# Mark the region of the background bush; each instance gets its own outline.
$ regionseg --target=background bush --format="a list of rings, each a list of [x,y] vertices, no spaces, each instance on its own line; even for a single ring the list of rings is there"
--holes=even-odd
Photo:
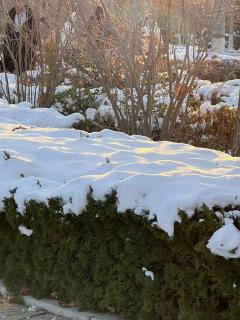
[[[65,115],[73,114],[71,113],[78,112],[84,114],[87,109],[91,107],[96,109],[100,106],[99,95],[102,93],[100,89],[95,88],[95,89],[72,87],[71,88],[61,93],[57,93],[55,96],[55,106],[59,109],[57,110]]]
[[[237,111],[236,109],[227,107],[223,107],[209,111],[203,114],[199,110],[199,104],[197,101],[196,106],[192,105],[189,114],[186,118],[185,125],[179,133],[175,135],[174,142],[183,142],[191,144],[195,146],[213,149],[221,151],[228,153],[231,153],[232,146],[236,129]]]
[[[214,232],[222,225],[222,221],[213,213],[221,208],[208,209],[204,207],[196,211],[192,218],[188,218],[184,212],[180,212],[182,219],[182,224],[176,223],[174,236],[171,240],[166,233],[156,227],[153,220],[147,220],[147,213],[139,217],[129,210],[123,214],[117,213],[117,204],[116,193],[106,196],[105,201],[95,201],[89,193],[87,208],[81,215],[63,214],[61,199],[51,199],[48,205],[34,201],[30,201],[23,216],[18,213],[16,203],[12,198],[5,200],[5,208],[0,217],[0,275],[15,296],[22,294],[32,294],[38,297],[55,297],[66,303],[72,303],[83,309],[87,309],[119,313],[132,320],[217,320],[238,320],[240,307],[240,259],[225,260],[224,258],[212,255],[206,247],[207,242]],[[34,231],[30,237],[19,233],[18,226],[23,225]],[[143,266],[154,273],[154,280],[146,276],[142,270]],[[223,210],[240,209],[230,207]],[[239,220],[235,224],[239,226]]]

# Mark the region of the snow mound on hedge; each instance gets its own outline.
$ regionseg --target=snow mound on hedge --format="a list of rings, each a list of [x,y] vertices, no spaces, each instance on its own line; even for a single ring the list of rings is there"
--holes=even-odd
[[[228,223],[230,224],[225,224],[223,227],[216,231],[210,239],[207,246],[213,254],[219,255],[225,257],[226,259],[233,258],[240,258],[240,231],[233,225],[235,224]]]
[[[64,128],[70,128],[76,123],[80,121],[84,121],[86,119],[79,113],[75,113],[68,116],[64,116],[53,108],[34,108],[30,103],[26,102],[22,102],[17,104],[13,104],[9,105],[5,100],[0,99],[0,123],[16,123],[25,125],[41,127]]]
[[[234,225],[234,221],[240,217],[240,210],[233,210],[235,211],[230,211],[222,213],[220,212],[216,212],[217,217],[223,221],[223,226],[218,230],[214,233],[208,242],[207,247],[213,254],[222,256],[227,259],[232,258],[240,258],[240,232],[238,228]]]
[[[179,208],[186,211],[191,215],[196,207],[200,207],[204,203],[210,206],[217,205],[224,206],[232,203],[240,204],[240,159],[232,157],[224,153],[206,149],[198,148],[189,145],[166,142],[154,142],[143,136],[129,136],[125,134],[108,130],[90,134],[70,129],[36,128],[17,126],[13,124],[0,123],[0,200],[11,195],[10,190],[15,190],[14,196],[20,211],[24,213],[25,201],[33,199],[44,201],[51,197],[62,197],[64,201],[64,211],[80,214],[86,204],[86,196],[92,187],[95,199],[103,199],[106,194],[110,193],[113,189],[117,191],[119,213],[132,208],[138,215],[148,210],[150,218],[157,217],[157,224],[171,236],[173,235],[175,221],[181,221],[178,212]],[[26,119],[29,109],[23,107],[22,111],[27,110]],[[0,210],[4,206],[1,201]]]

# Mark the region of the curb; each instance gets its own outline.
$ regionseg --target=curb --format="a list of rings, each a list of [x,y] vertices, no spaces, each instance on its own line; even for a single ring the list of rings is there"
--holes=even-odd
[[[7,294],[7,289],[3,282],[1,280],[0,282],[0,295],[2,296],[6,296]]]
[[[31,307],[36,307],[36,308],[44,310],[52,314],[74,320],[124,320],[117,317],[119,316],[115,316],[104,314],[100,314],[88,312],[80,312],[75,308],[66,308],[59,306],[58,302],[56,300],[44,299],[35,299],[34,297],[30,296],[22,296],[25,305]],[[7,289],[5,285],[4,285],[2,281],[0,281],[0,295],[4,295],[3,296],[7,295]]]

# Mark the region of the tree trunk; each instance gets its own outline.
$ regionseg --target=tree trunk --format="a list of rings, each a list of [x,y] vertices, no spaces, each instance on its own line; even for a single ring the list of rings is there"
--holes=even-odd
[[[213,23],[214,23],[212,39],[212,51],[215,53],[223,53],[225,50],[225,5],[223,0],[215,0],[214,4],[214,8]]]
[[[230,15],[229,24],[229,35],[228,48],[229,50],[233,50],[234,48],[234,20],[235,16],[234,13],[234,9],[230,10],[230,12],[229,17]]]

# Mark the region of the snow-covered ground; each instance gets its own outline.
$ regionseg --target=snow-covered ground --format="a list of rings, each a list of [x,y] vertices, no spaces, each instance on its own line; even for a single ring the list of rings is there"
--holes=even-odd
[[[195,60],[198,54],[198,48],[196,45],[195,47],[191,45],[186,50],[186,46],[174,45],[170,50],[170,57],[173,59],[177,58],[177,60],[183,61],[185,58],[187,53],[189,59],[192,63]],[[227,50],[223,53],[221,54],[213,53],[210,49],[206,54],[206,59],[209,60],[216,60],[216,59],[224,61],[228,60],[229,61],[240,61],[240,51],[238,50],[230,50],[232,51]]]
[[[217,151],[198,148],[189,145],[166,142],[154,142],[148,138],[140,136],[129,136],[125,134],[108,130],[89,134],[83,131],[61,128],[69,126],[68,117],[54,118],[51,110],[31,109],[28,104],[11,105],[1,102],[0,107],[0,200],[11,195],[11,190],[15,190],[14,196],[20,211],[24,213],[25,201],[32,199],[44,201],[51,197],[62,197],[64,204],[64,211],[79,214],[84,208],[86,204],[86,195],[92,187],[95,199],[101,199],[113,189],[117,191],[119,213],[128,209],[133,209],[137,215],[148,211],[151,218],[156,215],[158,226],[172,236],[174,231],[174,221],[180,221],[178,209],[186,210],[190,216],[196,207],[200,207],[204,203],[210,206],[217,205],[240,204],[240,159]],[[219,253],[216,248],[218,242],[214,239],[215,246],[210,247],[213,253]],[[219,233],[227,231],[223,228]],[[226,251],[223,256],[227,257]]]

